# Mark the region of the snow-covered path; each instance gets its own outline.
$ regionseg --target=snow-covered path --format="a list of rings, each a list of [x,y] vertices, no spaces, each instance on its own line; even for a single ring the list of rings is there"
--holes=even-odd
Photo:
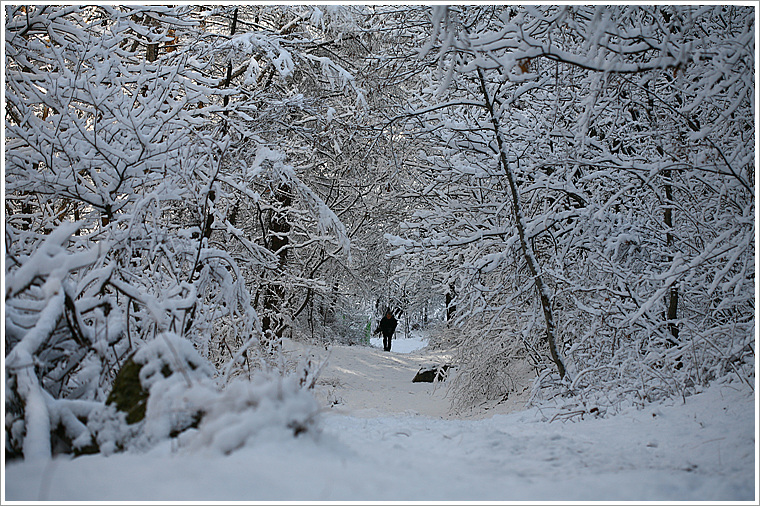
[[[540,410],[532,409],[473,419],[446,417],[449,402],[441,385],[410,382],[420,363],[447,357],[426,352],[386,353],[374,347],[335,347],[331,349],[329,365],[323,370],[318,395],[326,405],[318,437],[274,438],[263,435],[227,457],[211,451],[192,453],[165,445],[149,453],[57,459],[50,463],[13,463],[7,466],[4,483],[6,500],[118,501],[277,501],[475,501],[561,500],[644,501],[756,501],[755,466],[755,402],[753,392],[718,385],[700,395],[643,410],[631,410],[614,417],[577,422],[545,421]],[[326,356],[325,348],[294,348],[290,352]]]
[[[321,347],[300,345],[289,341],[287,349],[292,360],[308,355],[317,363],[328,361],[318,380],[317,394],[323,404],[330,407],[330,412],[362,417],[373,417],[393,414],[420,415],[438,418],[479,418],[496,413],[506,413],[521,409],[528,395],[530,379],[524,377],[525,391],[519,395],[511,395],[507,401],[463,413],[452,413],[451,398],[447,394],[447,383],[413,383],[412,379],[422,366],[432,364],[443,364],[452,362],[453,352],[426,348],[427,341],[423,337],[415,336],[408,339],[401,338],[394,340],[392,353],[383,352],[381,338],[372,338],[370,347],[350,346],[334,346],[327,350]]]
[[[448,412],[450,401],[446,398],[445,384],[413,383],[413,378],[422,365],[429,363],[444,363],[451,360],[451,353],[415,349],[423,344],[419,340],[401,339],[394,341],[393,351],[389,353],[382,350],[380,339],[371,339],[371,347],[347,346],[335,346],[327,350],[316,347],[306,347],[291,343],[293,356],[310,355],[319,363],[327,359],[327,364],[321,372],[317,387],[317,394],[325,405],[330,406],[330,412],[363,417],[371,417],[392,414],[443,416]]]

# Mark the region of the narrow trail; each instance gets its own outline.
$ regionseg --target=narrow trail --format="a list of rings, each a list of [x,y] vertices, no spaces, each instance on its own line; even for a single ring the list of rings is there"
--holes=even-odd
[[[452,413],[450,394],[445,383],[412,383],[412,379],[422,364],[448,362],[453,353],[423,348],[406,353],[384,352],[381,348],[365,346],[312,346],[292,343],[291,353],[327,361],[315,391],[324,408],[322,441],[334,443],[337,454],[320,454],[320,471],[348,459],[351,478],[329,481],[318,497],[381,500],[503,500],[519,501],[660,500],[711,500],[753,497],[752,476],[754,467],[753,410],[746,393],[717,387],[704,395],[690,399],[686,406],[676,401],[639,410],[632,408],[611,418],[588,418],[579,423],[547,420],[540,409],[524,409],[527,392],[497,405],[479,406],[468,413]]]
[[[286,352],[293,358],[309,355],[317,363],[328,360],[317,381],[316,396],[330,412],[364,418],[392,415],[417,415],[444,419],[465,418],[482,418],[497,413],[506,413],[518,410],[524,406],[526,395],[514,396],[509,402],[486,406],[464,413],[452,412],[452,396],[447,382],[411,382],[421,367],[431,364],[451,363],[454,357],[454,350],[434,350],[427,347],[406,351],[411,347],[426,344],[403,339],[394,340],[392,352],[385,352],[376,341],[373,346],[352,346],[332,345],[327,347],[301,344],[291,342]]]

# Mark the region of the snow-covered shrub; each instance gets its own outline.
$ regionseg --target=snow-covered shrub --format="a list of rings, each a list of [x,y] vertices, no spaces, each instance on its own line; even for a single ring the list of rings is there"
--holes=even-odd
[[[187,389],[208,384],[212,389],[215,384],[213,367],[203,358],[189,341],[173,333],[163,333],[155,339],[145,344],[128,358],[117,375],[105,405],[98,408],[88,419],[88,426],[100,451],[106,454],[136,447],[146,448],[181,432],[198,423],[203,412],[198,406],[190,405],[184,398]]]
[[[299,376],[261,373],[251,380],[236,378],[223,388],[211,380],[196,381],[189,387],[182,378],[162,379],[153,384],[144,420],[133,424],[127,423],[125,414],[111,405],[100,405],[90,414],[87,426],[98,451],[106,455],[121,451],[143,452],[171,440],[180,451],[206,450],[214,453],[229,454],[243,447],[261,442],[292,438],[306,434],[313,437],[319,434],[319,404],[309,389],[302,386]]]
[[[203,248],[193,233],[207,194],[202,188],[210,186],[206,168],[210,159],[219,155],[221,145],[201,131],[206,118],[197,117],[206,89],[197,77],[189,79],[178,69],[185,64],[172,58],[153,64],[131,65],[142,60],[137,42],[130,50],[123,42],[133,37],[155,45],[166,40],[160,28],[142,29],[157,17],[170,26],[187,26],[178,10],[100,6],[18,6],[6,10],[6,104],[7,113],[5,154],[6,258],[6,378],[11,390],[7,423],[14,427],[9,447],[26,457],[50,455],[59,424],[65,429],[60,439],[78,440],[82,421],[88,416],[75,401],[102,403],[121,364],[133,350],[163,331],[176,330],[201,343],[204,328],[190,317],[194,307],[203,312],[207,286],[193,281],[194,260]],[[71,411],[77,405],[75,416],[60,416],[62,408]],[[252,329],[252,319],[242,319],[240,327]]]
[[[87,425],[91,440],[88,445],[93,447],[94,453],[100,453],[107,456],[124,450],[140,435],[140,424],[129,424],[126,419],[127,414],[118,410],[114,404],[101,404],[88,415]]]
[[[269,372],[259,371],[250,379],[239,376],[225,385],[213,377],[214,371],[187,340],[167,332],[145,345],[127,362],[126,371],[133,381],[138,381],[141,394],[123,397],[118,390],[127,381],[117,381],[108,404],[91,414],[88,425],[101,451],[106,454],[122,450],[143,451],[173,438],[182,447],[209,448],[213,451],[227,454],[260,438],[291,437],[307,432],[316,432],[319,406],[311,392],[304,372],[284,375],[274,371]],[[140,415],[129,417],[138,410]]]
[[[227,61],[235,50],[218,37],[208,37],[189,6],[10,6],[5,11],[6,141],[5,145],[6,343],[6,441],[10,456],[45,457],[80,440],[89,412],[105,402],[115,376],[130,355],[170,333],[180,336],[212,364],[223,382],[238,374],[252,374],[262,363],[276,358],[261,341],[262,327],[251,293],[261,286],[280,283],[276,253],[255,241],[256,232],[235,227],[236,203],[247,202],[257,211],[272,204],[266,190],[284,183],[290,185],[314,228],[328,244],[337,233],[344,248],[347,244],[341,222],[284,161],[284,152],[271,150],[255,134],[256,122],[244,113],[246,128],[229,128],[230,117],[220,107],[227,104],[231,90],[221,91],[217,76],[208,74],[221,58]],[[121,423],[103,409],[103,426]],[[274,104],[270,113],[279,115],[281,108]],[[249,163],[241,168],[242,152]]]
[[[95,247],[70,248],[71,236],[80,229],[81,223],[64,223],[36,242],[28,241],[29,251],[14,246],[6,250],[5,305],[6,354],[4,364],[6,391],[6,447],[9,454],[30,457],[44,457],[54,451],[71,451],[72,441],[78,441],[82,434],[83,422],[96,405],[97,392],[110,378],[109,370],[116,362],[116,349],[123,343],[124,337],[120,313],[112,298],[107,296],[98,297],[91,285],[76,283],[90,273],[90,281],[101,274],[102,249]],[[5,237],[16,238],[13,229],[8,226]]]
[[[480,404],[485,401],[504,401],[513,393],[522,391],[534,382],[536,371],[536,364],[532,363],[522,340],[505,338],[503,334],[494,333],[487,337],[488,329],[473,325],[474,328],[465,330],[457,342],[456,364],[459,366],[449,386],[451,390],[452,406],[458,410],[464,410]]]
[[[171,333],[164,333],[143,346],[127,359],[116,378],[106,403],[115,405],[117,409],[125,413],[127,423],[136,423],[143,420],[149,407],[153,406],[152,411],[164,409],[175,414],[183,411],[172,404],[172,397],[181,397],[181,390],[178,395],[174,395],[175,385],[187,387],[199,382],[203,382],[213,377],[215,371],[208,362],[203,359],[188,340]],[[181,430],[191,424],[197,413],[188,413],[189,419],[181,419],[171,425],[169,431]]]
[[[191,449],[208,448],[211,452],[227,454],[247,445],[261,441],[293,437],[306,433],[314,434],[318,432],[318,417],[320,406],[310,390],[304,387],[298,375],[262,374],[250,380],[237,378],[220,391],[199,386],[189,389],[185,395],[188,402],[202,408],[204,413],[198,428],[188,432],[180,438],[180,445]]]

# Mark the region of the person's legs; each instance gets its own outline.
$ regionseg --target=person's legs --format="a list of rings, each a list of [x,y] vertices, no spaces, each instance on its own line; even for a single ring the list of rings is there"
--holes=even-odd
[[[384,351],[390,351],[390,337],[383,335],[383,339]]]

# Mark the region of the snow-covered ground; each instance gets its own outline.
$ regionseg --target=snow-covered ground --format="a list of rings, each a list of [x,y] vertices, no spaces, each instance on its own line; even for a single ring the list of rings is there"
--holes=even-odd
[[[476,416],[452,415],[444,384],[411,383],[420,365],[449,360],[447,353],[428,349],[422,339],[397,339],[388,354],[375,339],[370,346],[308,346],[288,343],[288,352],[292,357],[310,355],[319,360],[329,356],[315,392],[324,409],[317,432],[293,438],[263,434],[227,457],[211,451],[190,451],[167,444],[146,453],[55,459],[49,462],[14,462],[6,465],[3,483],[5,501],[340,501],[527,501],[757,501],[755,393],[720,384],[698,395],[641,410],[631,409],[611,418],[576,421],[549,420],[541,409],[523,409],[518,401]]]
[[[399,338],[394,338],[392,342],[392,351],[395,353],[402,353],[407,354],[423,348],[428,345],[428,340],[424,335],[420,334],[412,335],[407,338],[401,334]],[[382,349],[382,337],[372,337],[370,340],[370,345],[376,348]]]

